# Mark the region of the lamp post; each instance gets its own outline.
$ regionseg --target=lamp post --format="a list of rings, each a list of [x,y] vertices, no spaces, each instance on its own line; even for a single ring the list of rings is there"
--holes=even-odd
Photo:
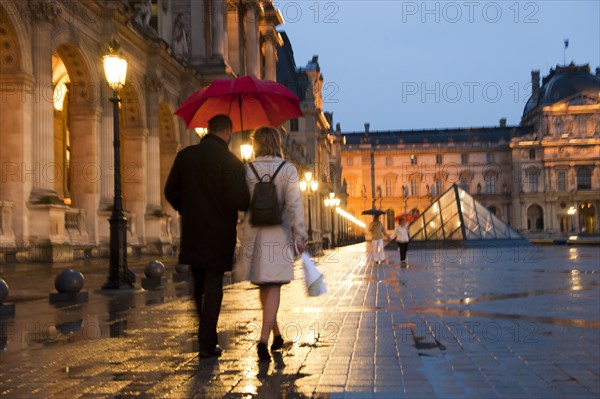
[[[336,244],[335,235],[335,226],[334,211],[340,204],[340,199],[335,197],[335,193],[331,192],[333,193],[329,193],[329,197],[324,200],[325,206],[331,209],[331,247],[334,248]]]
[[[312,176],[312,172],[306,171],[304,176],[304,180],[299,181],[299,185],[301,192],[306,192],[307,196],[308,206],[308,240],[311,241],[312,239],[312,228],[311,205],[311,194],[318,190],[318,180],[313,180]]]
[[[109,289],[132,288],[135,282],[135,275],[127,266],[127,220],[124,216],[122,202],[121,181],[119,114],[119,104],[121,100],[118,95],[118,91],[125,85],[127,62],[119,52],[118,43],[114,42],[109,45],[109,53],[103,57],[103,61],[106,79],[113,92],[113,96],[110,100],[113,104],[114,134],[113,148],[114,152],[114,200],[112,213],[109,220],[110,228],[110,243],[109,276],[102,288]]]

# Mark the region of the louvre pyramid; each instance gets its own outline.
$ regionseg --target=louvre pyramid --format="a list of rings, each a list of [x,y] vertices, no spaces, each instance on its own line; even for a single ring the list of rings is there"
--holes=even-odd
[[[409,227],[411,242],[444,241],[452,241],[481,242],[487,240],[508,240],[512,243],[527,243],[527,241],[513,229],[497,217],[465,191],[454,185],[433,202]]]

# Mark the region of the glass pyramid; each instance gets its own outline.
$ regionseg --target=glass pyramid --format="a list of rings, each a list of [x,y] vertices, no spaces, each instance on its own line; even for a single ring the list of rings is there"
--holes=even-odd
[[[522,236],[478,202],[465,191],[454,184],[430,205],[418,218],[410,224],[409,229],[411,241],[469,241],[492,240],[513,240],[526,241]]]

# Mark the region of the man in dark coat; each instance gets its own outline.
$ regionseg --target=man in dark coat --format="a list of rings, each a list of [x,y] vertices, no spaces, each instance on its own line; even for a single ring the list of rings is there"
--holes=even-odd
[[[212,118],[209,122],[209,132],[199,144],[187,147],[178,153],[166,182],[164,193],[167,200],[181,215],[181,235],[179,263],[190,264],[194,282],[194,298],[199,319],[198,336],[200,354],[202,358],[217,357],[222,353],[217,340],[217,324],[223,295],[222,286],[224,272],[231,270],[236,240],[237,211],[244,211],[248,209],[250,196],[246,183],[242,164],[228,148],[232,133],[231,120],[226,116],[220,115]]]

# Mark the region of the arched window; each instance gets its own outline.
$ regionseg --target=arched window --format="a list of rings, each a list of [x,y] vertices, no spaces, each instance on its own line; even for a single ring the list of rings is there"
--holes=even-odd
[[[442,194],[443,187],[442,185],[442,181],[441,179],[436,177],[435,180],[435,189],[436,193],[438,196]]]
[[[419,185],[416,178],[411,178],[410,181],[410,195],[413,196],[418,196],[419,194]]]
[[[494,194],[496,191],[496,184],[497,176],[494,174],[490,173],[485,176],[485,193],[488,194]]]
[[[468,193],[469,193],[469,181],[468,177],[464,176],[461,176],[460,179],[460,187],[465,191]]]
[[[388,197],[393,197],[394,195],[395,178],[390,176],[386,176],[384,180],[385,188],[385,196]]]
[[[580,190],[587,190],[591,189],[591,172],[589,168],[585,166],[584,166],[577,168],[577,189]]]
[[[348,195],[348,196],[352,197],[356,196],[356,178],[349,178],[347,181],[347,187],[346,191]]]
[[[539,231],[544,229],[543,214],[543,210],[540,206],[536,205],[531,205],[527,211],[527,228],[530,230],[537,230]]]

